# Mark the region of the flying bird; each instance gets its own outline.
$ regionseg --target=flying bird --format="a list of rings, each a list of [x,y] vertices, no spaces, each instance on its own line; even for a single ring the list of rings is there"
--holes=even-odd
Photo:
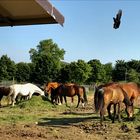
[[[117,29],[118,28],[119,28],[121,22],[122,10],[120,9],[117,14],[115,19],[115,17],[113,17],[114,23],[113,28]]]

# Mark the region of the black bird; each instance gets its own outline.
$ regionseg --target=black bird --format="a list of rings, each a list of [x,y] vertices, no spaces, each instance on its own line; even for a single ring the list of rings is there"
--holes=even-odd
[[[115,17],[113,17],[114,23],[113,28],[117,29],[118,28],[119,28],[121,22],[122,10],[120,9],[117,14],[115,19]]]

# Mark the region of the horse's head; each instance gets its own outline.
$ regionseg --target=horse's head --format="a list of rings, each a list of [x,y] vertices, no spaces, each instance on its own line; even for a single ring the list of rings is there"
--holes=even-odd
[[[51,87],[50,89],[49,85],[45,85],[44,88],[45,97],[46,95],[48,97],[49,96],[51,92]]]
[[[128,106],[126,108],[126,112],[128,116],[128,118],[132,118],[134,113],[134,110],[133,105]]]

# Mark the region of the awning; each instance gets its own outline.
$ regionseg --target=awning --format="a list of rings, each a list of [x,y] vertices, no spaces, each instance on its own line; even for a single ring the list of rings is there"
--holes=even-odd
[[[63,26],[64,21],[64,17],[51,3],[47,0],[0,0],[0,26],[8,26],[25,25],[43,24],[51,24],[58,23]]]

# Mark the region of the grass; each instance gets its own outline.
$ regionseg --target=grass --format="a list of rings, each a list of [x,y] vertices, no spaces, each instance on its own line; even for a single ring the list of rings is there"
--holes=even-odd
[[[18,103],[13,107],[11,106],[7,106],[0,108],[0,124],[6,124],[23,123],[21,124],[40,122],[40,123],[49,122],[46,124],[62,124],[82,122],[85,120],[91,119],[89,120],[99,121],[99,115],[95,114],[90,111],[90,112],[83,110],[80,107],[80,111],[77,109],[75,107],[77,103],[77,99],[75,96],[75,104],[71,107],[70,108],[65,106],[66,105],[59,106],[55,106],[50,103],[46,98],[44,99],[43,97],[43,99],[39,96],[33,96],[31,100],[23,101],[22,101]],[[118,122],[116,119],[115,124],[119,127],[124,124],[128,124],[126,125],[130,128],[138,128],[138,131],[140,131],[140,111],[137,107],[135,110],[135,119],[132,121],[128,121],[125,119],[127,114],[123,113],[123,121],[122,123],[118,123]],[[89,92],[88,96],[91,100],[93,95],[94,94],[90,93]],[[105,122],[106,123],[111,123],[111,121],[107,118]],[[70,105],[70,100],[68,102]]]
[[[13,107],[11,106],[7,106],[0,108],[0,123],[3,124],[8,123],[6,124],[13,123],[32,123],[37,122],[42,120],[42,118],[56,118],[54,117],[61,118],[65,118],[63,117],[69,118],[82,116],[80,115],[76,115],[72,113],[64,114],[62,113],[68,111],[70,111],[69,112],[75,108],[77,101],[75,101],[75,103],[71,108],[67,107],[64,105],[60,106],[56,106],[52,105],[52,103],[45,98],[43,98],[39,96],[33,96],[30,100],[22,101],[18,103]],[[5,100],[4,98],[2,103],[5,104]],[[70,104],[70,100],[68,100],[69,105]],[[77,100],[76,97],[75,99]]]

